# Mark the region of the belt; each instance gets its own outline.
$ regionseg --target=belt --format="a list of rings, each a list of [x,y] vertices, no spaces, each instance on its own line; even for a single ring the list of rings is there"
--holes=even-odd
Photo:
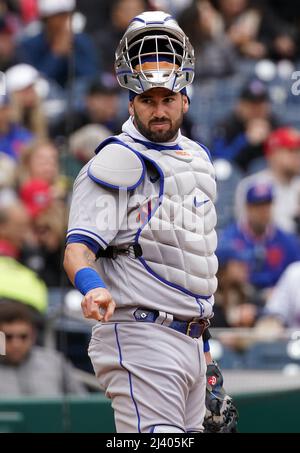
[[[201,337],[206,329],[210,323],[207,319],[200,319],[196,321],[184,321],[174,318],[171,323],[165,324],[165,326],[175,330],[192,338],[197,338]],[[140,322],[146,322],[155,323],[157,319],[160,315],[160,312],[155,310],[153,311],[147,309],[139,308],[134,312],[135,321]],[[161,325],[164,325],[162,322]]]

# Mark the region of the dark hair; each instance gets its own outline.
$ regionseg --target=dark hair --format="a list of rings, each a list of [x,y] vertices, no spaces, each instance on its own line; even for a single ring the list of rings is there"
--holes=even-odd
[[[113,9],[117,7],[124,1],[122,0],[110,0],[108,8],[110,13],[112,13]],[[152,9],[151,6],[151,2],[150,4],[149,0],[141,0],[141,1],[143,5],[143,9],[144,11]]]
[[[5,323],[10,324],[19,321],[25,322],[33,326],[34,324],[34,316],[32,311],[29,307],[22,303],[7,299],[0,298],[0,325]]]
[[[90,96],[101,94],[106,95],[114,95],[119,93],[119,87],[116,85],[110,84],[103,81],[96,79],[98,80],[93,80],[90,84],[87,90],[87,95]]]
[[[200,25],[201,13],[198,7],[199,1],[195,0],[188,7],[181,12],[177,19],[179,25],[183,30],[189,38],[192,45],[196,51],[202,48],[203,44],[206,40],[206,38],[202,28]]]
[[[253,102],[264,102],[269,101],[269,97],[267,85],[263,81],[258,78],[253,77],[255,78],[252,78],[248,79],[242,88],[240,94],[240,99],[241,99]]]

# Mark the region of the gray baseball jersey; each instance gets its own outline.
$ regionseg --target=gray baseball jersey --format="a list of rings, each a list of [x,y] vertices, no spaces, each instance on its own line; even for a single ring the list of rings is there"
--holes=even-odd
[[[213,203],[215,196],[214,171],[206,151],[180,134],[174,143],[158,144],[156,150],[135,128],[129,119],[123,127],[123,132],[113,144],[108,143],[99,148],[100,161],[97,156],[84,167],[75,181],[69,221],[68,240],[86,237],[105,250],[108,245],[121,248],[138,241],[142,245],[143,257],[138,259],[132,255],[118,255],[116,259],[102,258],[97,263],[99,272],[117,304],[116,311],[109,323],[98,325],[94,327],[89,353],[101,386],[112,400],[118,432],[160,432],[162,426],[169,426],[172,432],[201,431],[205,408],[205,364],[202,338],[191,338],[168,327],[174,318],[189,320],[212,317],[217,265],[214,254],[216,239],[214,228],[216,221]],[[143,157],[143,178],[129,190],[118,190],[111,182],[120,158],[130,149]],[[137,323],[134,314],[139,307],[160,313],[155,323]],[[101,182],[95,170],[102,164],[105,150],[109,150],[108,156],[117,156],[114,162],[109,162],[112,168],[110,173],[107,161],[101,169]],[[184,218],[179,225],[178,212],[184,212]],[[123,164],[128,165],[131,156]]]

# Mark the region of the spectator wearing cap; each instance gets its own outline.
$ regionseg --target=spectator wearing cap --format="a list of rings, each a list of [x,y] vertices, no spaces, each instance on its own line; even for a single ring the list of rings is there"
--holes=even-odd
[[[219,158],[223,158],[235,163],[243,172],[247,172],[251,164],[256,160],[264,158],[264,144],[271,130],[275,129],[278,125],[278,120],[271,112],[271,105],[268,94],[267,88],[263,82],[255,78],[248,81],[243,88],[233,112],[218,124],[213,134],[212,155],[214,159]]]
[[[97,62],[96,50],[93,43],[85,33],[73,33],[71,22],[73,13],[75,9],[75,0],[38,0],[38,7],[43,26],[42,32],[35,36],[24,39],[20,44],[18,50],[18,57],[20,61],[27,63],[33,66],[41,73],[49,79],[55,81],[64,88],[68,85],[70,74],[70,65],[72,64],[75,79],[89,78],[95,76],[99,70]]]
[[[13,120],[12,109],[8,97],[0,94],[0,152],[4,153],[14,160],[17,161],[19,158],[21,153],[24,148],[33,138],[33,134],[27,129]]]
[[[68,393],[80,395],[86,393],[86,390],[76,377],[74,368],[59,352],[36,345],[37,329],[32,315],[26,306],[10,300],[0,300],[0,329],[4,334],[6,338],[6,355],[0,358],[0,395],[1,399],[6,398],[29,396],[41,396],[56,397]]]
[[[243,253],[248,253],[251,258],[249,269],[250,273],[250,282],[256,289],[261,290],[272,288],[277,282],[281,275],[289,264],[300,259],[300,245],[296,236],[285,232],[276,227],[272,219],[273,187],[265,182],[261,182],[249,186],[246,193],[245,215],[242,221],[233,223],[223,231],[220,237],[220,244],[228,244],[236,251]]]
[[[238,250],[227,243],[222,243],[217,249],[217,255],[219,263],[218,276],[218,288],[215,296],[214,315],[212,322],[212,327],[252,327],[261,308],[262,302],[254,287],[249,283],[249,269],[251,261],[251,255],[248,250]]]
[[[14,120],[25,127],[32,132],[35,137],[41,139],[45,139],[48,135],[48,131],[47,120],[43,110],[42,99],[37,90],[37,83],[39,80],[39,72],[34,67],[27,64],[19,64],[10,68],[6,73],[6,85],[7,91],[10,96]]]
[[[265,144],[264,150],[267,162],[267,168],[243,179],[238,186],[236,193],[236,214],[239,219],[242,219],[244,215],[244,206],[246,194],[248,187],[254,184],[262,182],[272,184],[274,191],[274,202],[272,206],[274,223],[283,230],[288,232],[299,233],[300,199],[300,132],[290,127],[282,127],[272,132],[269,136]]]

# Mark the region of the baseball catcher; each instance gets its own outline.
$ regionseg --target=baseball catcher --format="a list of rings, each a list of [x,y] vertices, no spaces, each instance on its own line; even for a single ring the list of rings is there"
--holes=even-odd
[[[80,172],[74,184],[64,263],[67,274],[74,285],[83,295],[82,308],[84,317],[98,321],[94,326],[88,352],[101,388],[112,401],[117,433],[172,433],[203,432],[203,420],[205,415],[206,375],[207,370],[205,353],[209,346],[203,335],[213,314],[214,294],[217,287],[216,273],[218,266],[215,250],[217,245],[215,200],[216,196],[215,172],[208,148],[181,134],[181,126],[190,104],[187,88],[193,82],[195,61],[193,48],[188,38],[173,17],[161,11],[147,11],[132,19],[116,51],[115,69],[118,82],[128,93],[128,118],[119,134],[108,138],[99,144],[92,159]],[[217,381],[211,402],[213,422],[223,425],[215,416],[227,419],[226,402],[220,390],[223,385]]]

